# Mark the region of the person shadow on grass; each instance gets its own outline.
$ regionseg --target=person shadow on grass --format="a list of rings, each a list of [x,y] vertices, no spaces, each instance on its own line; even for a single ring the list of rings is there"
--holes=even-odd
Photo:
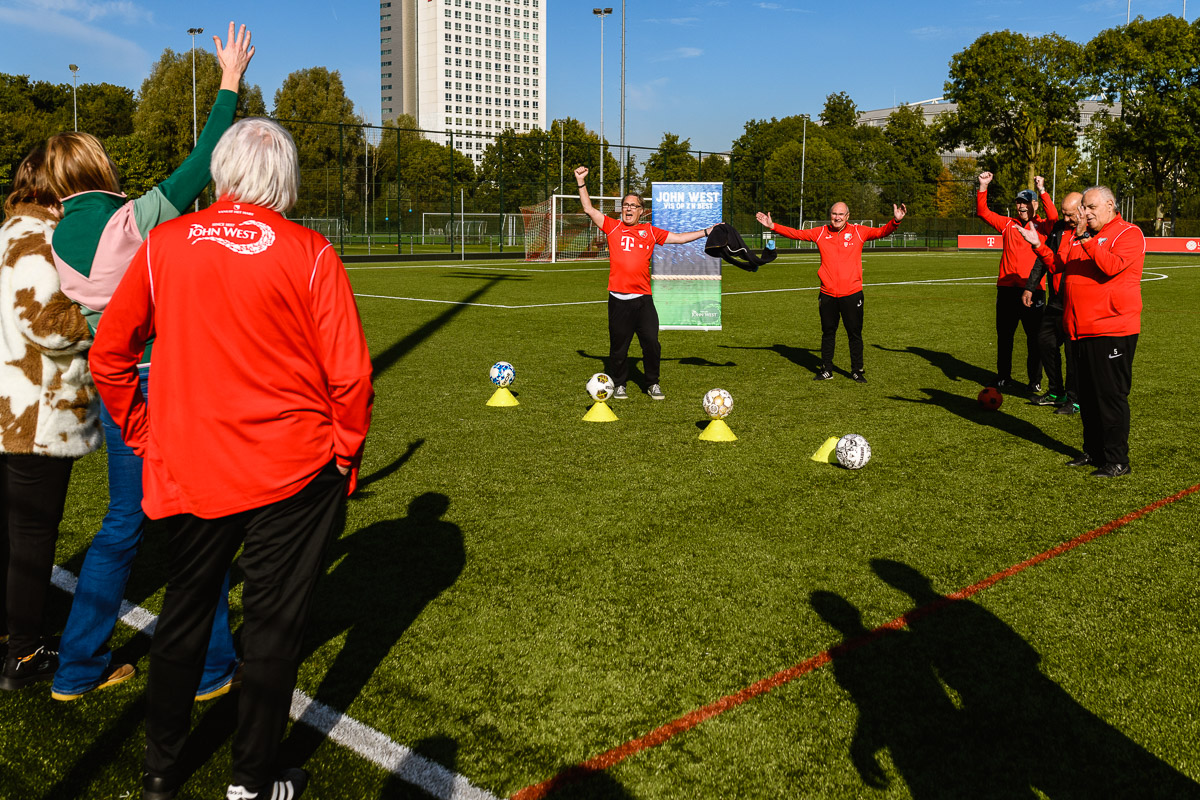
[[[900,353],[909,353],[925,359],[932,366],[940,370],[946,378],[952,381],[958,381],[963,380],[980,385],[985,385],[996,377],[995,372],[979,367],[964,361],[949,353],[938,351],[916,346],[910,346],[903,348],[889,348],[873,343],[872,347],[885,352]]]
[[[1078,455],[1079,450],[1051,436],[1035,425],[1027,421],[1003,412],[982,409],[975,397],[968,397],[932,388],[922,388],[928,398],[908,398],[893,395],[887,399],[905,402],[925,404],[938,406],[970,422],[989,426],[1023,439],[1035,445],[1073,458]]]
[[[328,642],[345,637],[313,696],[321,704],[345,713],[402,636],[428,604],[456,581],[466,563],[462,529],[443,518],[451,502],[445,494],[427,492],[411,500],[406,517],[378,522],[333,542],[327,557],[333,568],[318,582],[304,652],[305,661]],[[306,762],[325,737],[305,725],[295,724],[280,751],[296,763]]]
[[[770,351],[778,354],[792,363],[813,373],[819,372],[824,366],[819,348],[802,348],[778,343],[768,347],[759,347],[724,345],[719,345],[725,349]],[[844,370],[834,369],[837,373],[848,374]]]
[[[958,748],[965,753],[986,754],[991,764],[978,778],[989,781],[946,796],[999,797],[1032,796],[1032,789],[1053,800],[1093,800],[1097,798],[1200,798],[1200,786],[1087,709],[1039,670],[1040,654],[1004,621],[975,602],[942,595],[933,589],[930,579],[905,563],[877,558],[870,563],[877,577],[912,598],[915,607],[905,617],[915,648],[955,697],[963,715]],[[992,783],[998,774],[1004,776],[1003,784]]]
[[[976,787],[998,788],[1002,776],[993,772],[987,752],[962,749],[965,720],[941,685],[928,659],[923,658],[914,633],[899,628],[873,632],[864,627],[859,609],[839,595],[829,591],[813,591],[809,603],[821,619],[841,634],[843,641],[829,650],[835,679],[857,706],[858,718],[850,749],[851,761],[866,786],[879,791],[888,787],[890,780],[879,760],[881,752],[887,749],[892,764],[915,800],[926,798],[961,798],[982,796]],[[1016,798],[1034,796],[1011,784],[991,796]]]

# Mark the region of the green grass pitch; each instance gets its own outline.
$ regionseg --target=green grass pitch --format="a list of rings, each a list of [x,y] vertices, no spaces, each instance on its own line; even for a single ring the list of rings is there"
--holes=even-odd
[[[377,368],[374,420],[357,493],[320,588],[298,689],[499,797],[507,797],[887,622],[940,593],[945,595],[1198,483],[1194,366],[1200,362],[1200,260],[1149,257],[1132,396],[1131,476],[1106,482],[1065,466],[1081,443],[1080,422],[1009,395],[998,413],[979,410],[974,397],[995,366],[994,283],[998,254],[867,254],[866,266],[866,386],[849,381],[845,332],[839,332],[835,380],[813,383],[819,350],[815,257],[787,255],[755,274],[725,270],[722,332],[662,332],[664,402],[653,402],[630,382],[631,399],[612,403],[618,423],[586,424],[585,381],[603,368],[607,347],[604,264],[472,263],[353,265],[349,271]],[[558,791],[556,798],[1200,797],[1200,492],[869,643],[836,651],[832,662]],[[67,705],[51,701],[45,684],[0,698],[0,797],[113,798],[138,797],[145,674]],[[431,796],[298,723],[284,744],[284,757],[313,771],[312,798],[421,798]],[[75,573],[106,508],[105,457],[99,452],[77,463],[57,563]],[[196,708],[195,772],[180,797],[223,797],[235,703],[227,699]],[[165,555],[153,524],[125,597],[154,612],[160,607]],[[701,396],[715,386],[732,392],[734,443],[701,442]],[[874,458],[859,472],[809,460],[826,437],[864,434]],[[489,408],[488,367],[498,359],[515,364],[518,408]],[[150,639],[118,625],[117,657],[145,663]],[[49,622],[61,628],[70,596],[54,590]],[[895,578],[904,569],[929,583],[923,593]]]

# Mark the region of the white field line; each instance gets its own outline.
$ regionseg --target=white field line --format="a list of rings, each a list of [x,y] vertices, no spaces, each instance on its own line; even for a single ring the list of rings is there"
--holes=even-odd
[[[294,690],[290,714],[292,719],[307,725],[399,778],[422,789],[440,800],[499,800],[494,795],[472,784],[464,777],[395,742],[382,733],[308,696],[299,690]],[[152,637],[158,617],[145,609],[122,600],[120,622]],[[77,583],[77,576],[55,564],[51,580],[55,586],[73,596]]]

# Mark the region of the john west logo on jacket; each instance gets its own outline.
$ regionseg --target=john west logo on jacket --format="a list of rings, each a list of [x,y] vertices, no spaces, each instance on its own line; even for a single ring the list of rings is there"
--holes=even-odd
[[[263,252],[273,244],[276,237],[273,229],[264,223],[256,220],[245,220],[238,223],[220,221],[209,224],[194,223],[189,227],[188,235],[189,245],[207,241],[217,243],[238,254],[251,255]]]

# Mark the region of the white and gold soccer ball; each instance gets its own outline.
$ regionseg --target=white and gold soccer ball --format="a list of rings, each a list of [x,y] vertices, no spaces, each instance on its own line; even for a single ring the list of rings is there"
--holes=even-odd
[[[595,373],[588,381],[586,387],[588,393],[596,402],[603,402],[611,397],[615,389],[615,385],[611,377],[604,373]]]
[[[705,394],[702,401],[702,406],[706,414],[712,419],[720,419],[725,417],[731,412],[733,405],[733,398],[727,390],[715,388]]]
[[[860,469],[868,463],[872,453],[870,445],[863,436],[856,434],[848,434],[840,438],[836,446],[836,455],[840,464],[847,469]]]

